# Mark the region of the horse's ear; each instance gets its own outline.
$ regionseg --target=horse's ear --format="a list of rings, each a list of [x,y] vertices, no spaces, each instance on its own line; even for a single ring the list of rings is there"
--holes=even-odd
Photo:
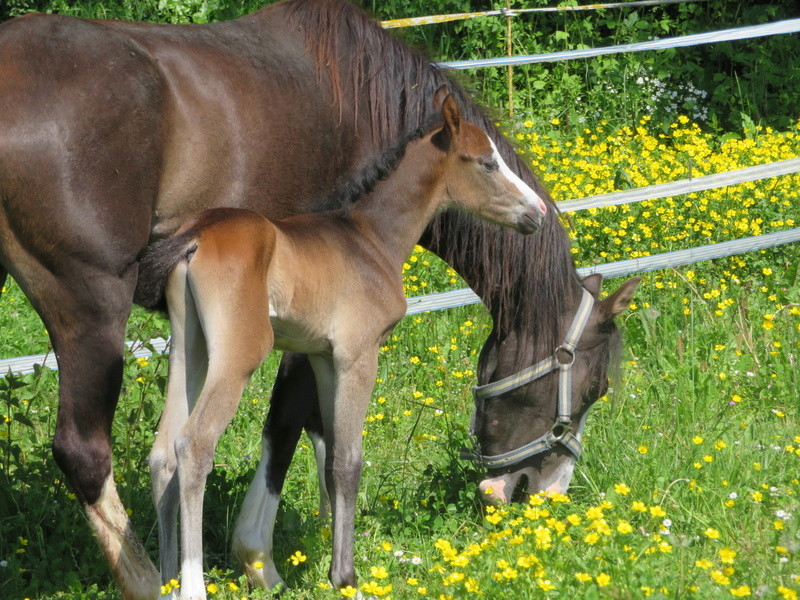
[[[459,135],[461,117],[459,107],[453,96],[448,93],[442,102],[441,109],[444,123],[442,129],[433,136],[432,140],[435,146],[445,152],[450,152],[453,140]]]
[[[460,114],[460,110],[456,101],[449,93],[444,100],[442,106],[442,112],[444,120],[444,129],[449,133],[451,137],[457,137],[459,133],[461,117]]]
[[[641,277],[634,277],[629,279],[613,294],[600,303],[601,312],[604,321],[609,321],[623,312],[628,309],[633,299],[635,291],[641,280]]]
[[[584,288],[588,291],[596,298],[598,298],[601,290],[603,278],[602,274],[598,273],[593,274],[589,275],[582,280],[582,284]]]
[[[437,90],[434,95],[433,100],[433,105],[435,110],[437,111],[441,110],[445,99],[450,94],[449,89],[447,85],[441,85]]]

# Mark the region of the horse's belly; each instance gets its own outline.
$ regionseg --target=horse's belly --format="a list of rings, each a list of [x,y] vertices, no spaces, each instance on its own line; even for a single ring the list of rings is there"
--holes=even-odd
[[[329,339],[320,333],[294,321],[271,315],[270,319],[275,338],[274,348],[279,350],[310,354],[332,355],[332,345]]]

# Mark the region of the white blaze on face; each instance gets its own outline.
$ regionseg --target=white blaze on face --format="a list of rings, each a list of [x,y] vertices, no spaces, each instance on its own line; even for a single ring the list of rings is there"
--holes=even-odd
[[[547,482],[543,482],[543,486],[545,490],[550,492],[566,494],[577,461],[574,456],[568,456],[552,474]],[[580,441],[582,437],[582,433],[590,410],[586,410],[583,414],[580,420],[575,427],[575,437]]]
[[[526,201],[532,208],[536,208],[544,215],[547,211],[547,206],[540,196],[515,173],[510,169],[501,156],[494,142],[489,139],[493,152],[493,158],[499,166],[499,172],[511,182],[519,191],[524,197]]]

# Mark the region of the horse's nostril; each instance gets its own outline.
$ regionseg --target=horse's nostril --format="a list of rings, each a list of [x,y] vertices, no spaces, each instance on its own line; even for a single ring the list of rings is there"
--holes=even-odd
[[[543,216],[533,211],[529,211],[522,214],[518,222],[518,228],[521,233],[526,234],[530,234],[535,232],[542,227],[543,220]]]

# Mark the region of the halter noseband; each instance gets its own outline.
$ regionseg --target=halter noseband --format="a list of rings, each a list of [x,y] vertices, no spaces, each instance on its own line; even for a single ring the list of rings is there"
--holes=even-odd
[[[572,400],[571,395],[572,371],[577,344],[584,330],[594,304],[594,297],[584,288],[580,305],[563,342],[552,355],[517,373],[497,381],[473,388],[476,405],[476,415],[478,407],[488,398],[495,397],[518,388],[544,376],[552,371],[559,370],[558,397],[558,413],[552,428],[542,436],[519,448],[499,455],[490,456],[482,455],[477,449],[465,456],[483,464],[487,468],[498,468],[516,464],[527,458],[548,451],[554,444],[561,444],[578,459],[582,450],[581,442],[571,431]]]

